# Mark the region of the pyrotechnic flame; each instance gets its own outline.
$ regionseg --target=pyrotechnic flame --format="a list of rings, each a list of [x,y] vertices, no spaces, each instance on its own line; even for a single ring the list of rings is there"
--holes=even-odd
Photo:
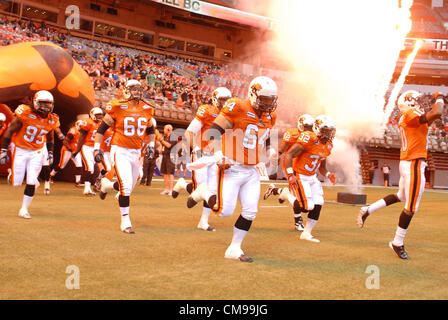
[[[384,115],[384,117],[382,125],[384,129],[393,110],[395,106],[395,103],[401,90],[402,89],[407,75],[408,75],[413,62],[414,62],[416,56],[423,43],[420,39],[416,41],[414,49],[408,57],[400,75],[400,76],[395,84],[390,96]]]
[[[389,87],[400,51],[404,46],[405,38],[411,27],[410,10],[413,0],[401,0],[401,8],[398,0],[378,0],[374,1],[342,0],[338,1],[330,0],[313,1],[305,0],[271,0],[269,8],[269,16],[281,22],[275,31],[276,37],[277,51],[282,53],[282,58],[290,62],[292,71],[280,88],[279,106],[285,106],[294,113],[290,118],[295,118],[302,113],[308,113],[314,116],[324,113],[335,120],[337,127],[337,138],[349,141],[361,137],[381,136],[381,128],[385,103],[385,95]],[[354,164],[359,163],[359,155],[352,152],[353,159],[341,158],[345,163],[337,163],[340,167],[345,165],[344,176],[358,175],[347,180],[359,181],[359,172],[354,168]]]

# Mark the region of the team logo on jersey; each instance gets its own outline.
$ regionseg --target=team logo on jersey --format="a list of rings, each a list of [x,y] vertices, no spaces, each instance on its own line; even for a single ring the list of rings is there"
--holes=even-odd
[[[123,109],[128,109],[128,105],[120,105],[120,108]]]
[[[37,119],[37,117],[35,115],[31,114],[30,113],[29,118],[33,119]]]
[[[213,113],[212,116],[216,118],[218,115],[219,114]]]
[[[248,112],[247,111],[247,116],[248,116],[252,118],[256,118],[256,115],[254,113]]]
[[[152,108],[150,106],[145,104],[143,107],[143,109],[147,109]]]
[[[334,147],[330,144],[328,146],[329,151],[330,150]]]
[[[55,121],[53,120],[49,120],[50,125],[51,124],[55,124]]]

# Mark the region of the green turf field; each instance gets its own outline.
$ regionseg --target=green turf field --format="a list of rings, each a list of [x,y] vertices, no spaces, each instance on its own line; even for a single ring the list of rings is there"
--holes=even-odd
[[[175,200],[159,194],[162,189],[162,182],[155,182],[152,188],[137,186],[131,199],[131,218],[137,234],[128,236],[119,230],[120,218],[118,206],[112,195],[102,202],[98,197],[87,198],[70,183],[54,183],[51,196],[44,196],[42,186],[38,190],[29,211],[34,218],[28,221],[17,216],[22,200],[23,188],[14,189],[2,179],[0,183],[0,299],[221,299],[282,299],[291,300],[314,299],[448,299],[448,193],[428,190],[424,194],[420,209],[412,221],[405,243],[411,261],[401,261],[387,245],[393,237],[402,206],[397,204],[371,215],[364,229],[360,229],[355,225],[359,207],[334,203],[337,191],[346,191],[341,187],[325,187],[327,204],[313,233],[322,242],[317,244],[299,240],[299,233],[293,230],[293,217],[290,207],[281,207],[276,199],[261,200],[259,212],[243,245],[243,250],[255,260],[252,264],[224,259],[224,253],[231,240],[233,225],[239,214],[238,208],[232,218],[211,217],[209,222],[217,228],[217,232],[208,232],[195,229],[201,213],[199,206],[191,210],[185,209],[186,195]],[[67,267],[73,265],[79,268],[80,289],[69,290],[66,286]],[[371,264],[379,268],[379,289],[366,289],[366,280],[371,274],[365,271]],[[396,192],[396,188],[365,188],[369,203],[389,193]]]

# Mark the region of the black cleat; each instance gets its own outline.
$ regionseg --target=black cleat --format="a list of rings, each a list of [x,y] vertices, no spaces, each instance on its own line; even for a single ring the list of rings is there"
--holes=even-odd
[[[239,259],[241,262],[245,262],[252,263],[253,261],[253,259],[246,255],[242,254],[239,258]]]
[[[135,232],[133,228],[131,227],[127,227],[129,228],[125,228],[125,229],[121,231],[128,234],[135,234]]]
[[[197,201],[196,201],[190,196],[187,201],[187,207],[191,209],[192,208],[197,205]]]
[[[99,196],[101,200],[105,200],[105,199],[107,195],[107,193],[100,191],[99,194]]]
[[[172,193],[172,198],[174,198],[174,199],[178,197],[179,193],[179,192],[173,190]]]
[[[396,246],[391,242],[389,242],[389,246],[392,250],[393,249],[400,259],[409,260],[411,260],[410,259],[406,252],[404,248],[404,245],[400,246]]]

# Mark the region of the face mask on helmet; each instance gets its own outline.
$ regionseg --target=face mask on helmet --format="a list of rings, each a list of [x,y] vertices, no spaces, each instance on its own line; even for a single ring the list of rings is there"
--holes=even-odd
[[[411,90],[402,94],[399,98],[397,103],[400,110],[403,113],[412,108],[416,108],[420,107],[421,101],[420,102],[421,96],[420,92],[415,91]]]
[[[253,108],[257,110],[262,113],[271,113],[275,111],[277,107],[277,87],[274,81],[267,77],[262,76],[256,78],[250,83],[249,88],[248,97]]]
[[[220,109],[224,106],[227,101],[227,100],[231,98],[231,93],[227,88],[221,87],[222,88],[218,88],[213,92],[212,97],[212,104],[216,107]]]
[[[335,136],[336,130],[336,129],[333,123],[329,118],[325,117],[318,117],[314,123],[313,128],[313,130],[318,137],[321,141],[322,143],[326,143],[333,140]]]
[[[97,108],[96,109],[98,110],[95,110],[95,109],[90,112],[90,116],[92,120],[96,122],[100,122],[103,119],[104,115],[104,114],[101,109]]]
[[[141,86],[139,85],[134,85],[127,87],[125,91],[125,97],[129,100],[141,100],[143,95],[143,91]]]
[[[47,118],[50,112],[51,113],[53,110],[53,101],[40,100],[39,98],[34,101],[34,108],[37,114],[43,118]]]
[[[303,116],[299,117],[298,124],[298,129],[302,131],[312,131],[313,129],[314,119],[309,115],[301,115]]]

